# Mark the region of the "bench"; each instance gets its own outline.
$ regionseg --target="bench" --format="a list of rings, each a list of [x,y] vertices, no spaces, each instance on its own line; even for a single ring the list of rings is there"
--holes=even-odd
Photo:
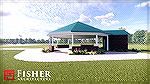
[[[69,45],[57,45],[57,48],[69,48]]]

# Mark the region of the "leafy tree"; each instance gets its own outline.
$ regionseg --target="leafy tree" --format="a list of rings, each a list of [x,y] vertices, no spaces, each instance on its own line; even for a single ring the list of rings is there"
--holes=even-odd
[[[126,28],[120,27],[120,28],[117,29],[121,30],[126,30]]]
[[[132,41],[135,43],[140,43],[141,44],[146,43],[146,32],[148,31],[143,30],[139,30],[135,32],[132,37]]]
[[[17,44],[19,44],[19,39],[17,37],[15,40],[16,45]]]
[[[150,32],[148,32],[147,35],[147,42],[146,43],[150,44]]]
[[[38,38],[37,43],[41,43],[41,42]]]
[[[4,43],[4,39],[1,39],[0,37],[0,44],[3,44]]]
[[[134,42],[132,40],[133,34],[130,34],[128,37],[128,42],[130,43]]]
[[[41,43],[45,43],[45,40],[43,39],[41,39]]]
[[[24,44],[24,41],[21,37],[19,41],[20,44]]]

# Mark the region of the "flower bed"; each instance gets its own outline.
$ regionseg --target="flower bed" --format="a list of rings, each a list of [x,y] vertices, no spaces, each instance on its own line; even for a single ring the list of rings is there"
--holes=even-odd
[[[71,53],[68,54],[71,55],[94,55],[101,54],[105,54],[105,50],[100,48],[99,48],[96,50],[90,50],[90,51],[89,53],[86,49],[84,50],[78,47],[78,48],[73,49]]]

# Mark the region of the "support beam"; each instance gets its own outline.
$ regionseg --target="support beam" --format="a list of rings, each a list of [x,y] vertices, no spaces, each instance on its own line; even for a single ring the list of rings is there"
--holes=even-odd
[[[54,44],[54,37],[52,35],[52,47]]]
[[[58,44],[58,37],[57,39],[57,46]]]
[[[70,43],[68,38],[68,45]]]
[[[96,40],[95,38],[96,46],[98,46],[98,35],[96,35]]]
[[[107,34],[107,51],[109,51],[109,36]]]
[[[74,43],[74,35],[72,33],[72,47]]]
[[[51,45],[51,37],[48,39],[49,43],[47,44]]]

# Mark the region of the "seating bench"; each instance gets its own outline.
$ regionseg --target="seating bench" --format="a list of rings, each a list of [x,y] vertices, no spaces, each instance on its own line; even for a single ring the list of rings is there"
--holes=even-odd
[[[69,48],[69,45],[57,45],[57,48]]]

